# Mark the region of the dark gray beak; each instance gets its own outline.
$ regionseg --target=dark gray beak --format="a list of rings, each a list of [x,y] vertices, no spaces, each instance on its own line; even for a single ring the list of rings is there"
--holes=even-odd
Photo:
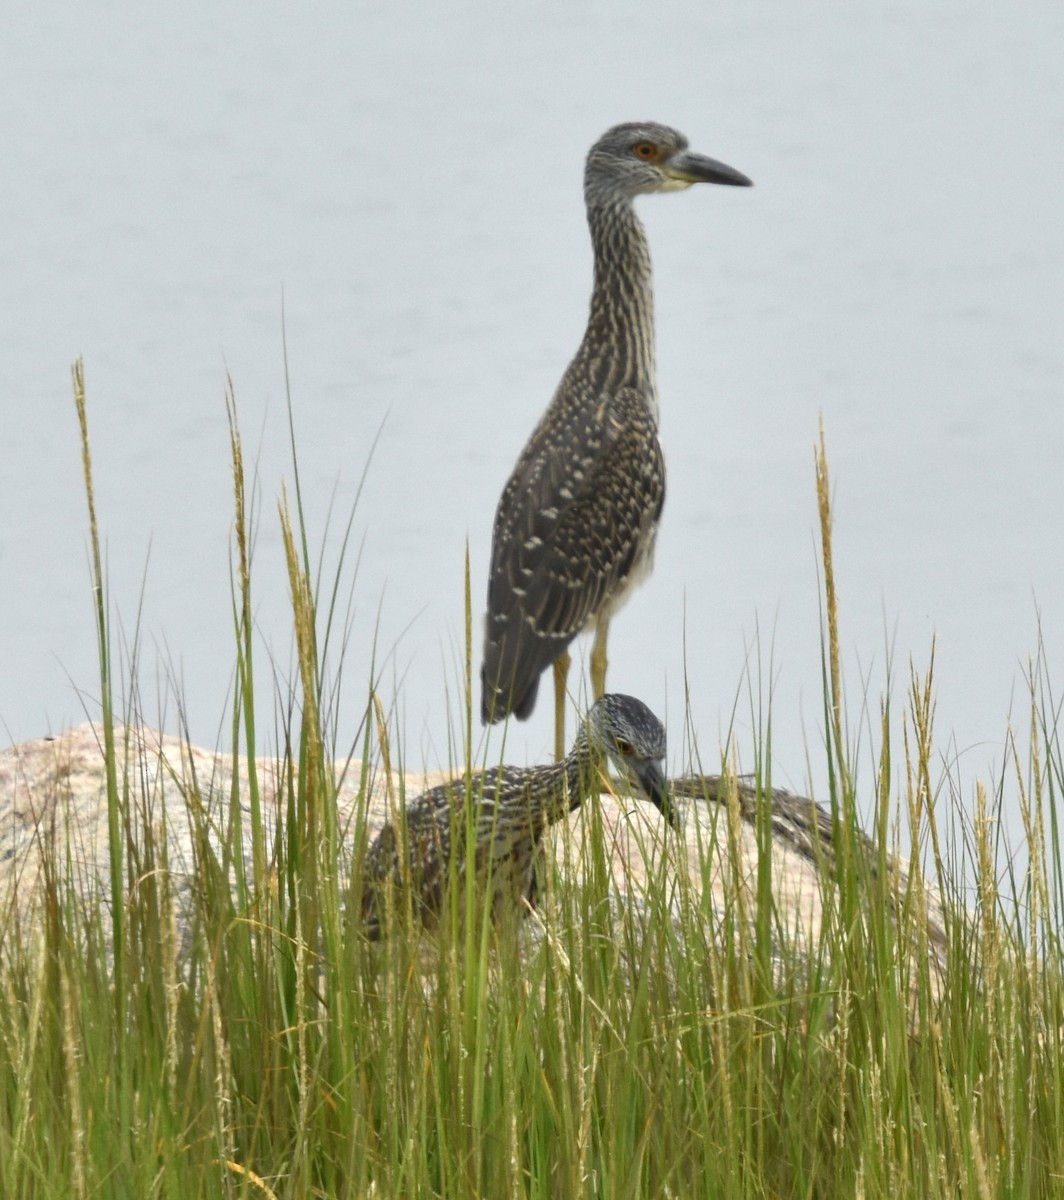
[[[752,187],[752,180],[742,173],[727,165],[711,158],[688,151],[681,151],[674,155],[661,166],[665,174],[683,184],[702,182],[733,186]]]
[[[670,826],[677,830],[682,830],[682,823],[669,795],[667,781],[659,760],[645,760],[637,762],[630,762],[628,765],[641,789],[660,812]]]

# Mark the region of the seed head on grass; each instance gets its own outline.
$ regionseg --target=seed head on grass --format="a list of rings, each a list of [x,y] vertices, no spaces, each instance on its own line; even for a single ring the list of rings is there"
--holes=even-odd
[[[400,907],[408,897],[415,919],[429,928],[439,922],[448,887],[465,879],[467,864],[474,865],[477,903],[487,906],[496,922],[508,913],[521,914],[536,897],[536,863],[542,854],[541,841],[544,831],[601,789],[601,771],[610,762],[655,804],[673,826],[678,821],[668,799],[663,764],[666,748],[665,730],[658,718],[639,699],[619,694],[607,694],[593,705],[567,757],[560,762],[532,768],[504,766],[440,785],[414,800],[396,822],[385,825],[368,851],[363,868],[362,917],[368,937],[378,940],[387,930],[389,905]]]

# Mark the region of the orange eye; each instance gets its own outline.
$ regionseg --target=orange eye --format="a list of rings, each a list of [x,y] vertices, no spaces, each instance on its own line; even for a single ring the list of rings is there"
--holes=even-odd
[[[633,151],[636,156],[644,160],[650,160],[656,157],[657,149],[652,143],[646,142],[640,142],[634,146]]]

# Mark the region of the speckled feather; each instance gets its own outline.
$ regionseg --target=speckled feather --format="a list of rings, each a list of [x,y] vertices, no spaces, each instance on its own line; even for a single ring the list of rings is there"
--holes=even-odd
[[[381,936],[385,919],[385,893],[389,885],[401,890],[409,887],[416,919],[431,927],[441,914],[453,857],[458,879],[463,878],[466,864],[467,807],[474,812],[475,867],[486,885],[490,867],[490,904],[497,919],[507,901],[519,904],[522,897],[530,898],[539,840],[547,826],[570,810],[563,767],[557,766],[558,780],[530,779],[530,770],[510,767],[474,775],[468,786],[461,780],[439,786],[423,794],[406,809],[404,823],[385,825],[368,853],[363,870],[363,920],[368,935],[375,939]],[[405,842],[401,827],[405,822]]]
[[[624,388],[596,407],[578,400],[539,428],[506,488],[498,508],[493,544],[495,548],[490,576],[484,670],[485,699],[491,691],[488,680],[507,680],[514,711],[520,718],[532,711],[540,675],[607,603],[618,604],[628,583],[650,562],[656,529],[664,501],[665,473],[655,422],[645,398],[635,388]],[[581,386],[566,393],[569,398],[584,391]]]

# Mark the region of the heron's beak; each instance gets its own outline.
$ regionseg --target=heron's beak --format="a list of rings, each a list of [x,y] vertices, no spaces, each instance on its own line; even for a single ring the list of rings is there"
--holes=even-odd
[[[667,781],[660,762],[655,760],[646,760],[641,762],[629,764],[636,781],[649,799],[658,809],[667,822],[675,829],[679,830],[683,827],[678,813],[672,804],[668,791]]]
[[[745,187],[752,186],[752,181],[744,174],[725,164],[705,156],[682,150],[660,165],[665,174],[680,184],[688,185],[699,182]]]

